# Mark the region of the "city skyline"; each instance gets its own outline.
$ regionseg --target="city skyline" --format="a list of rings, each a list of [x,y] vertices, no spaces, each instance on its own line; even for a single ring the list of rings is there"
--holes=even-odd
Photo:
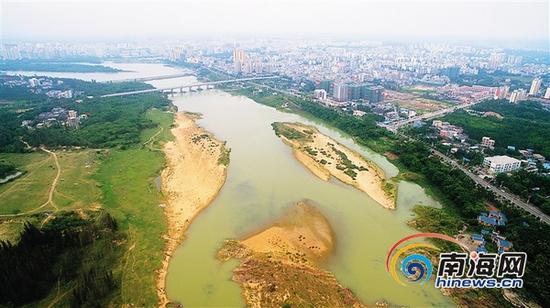
[[[238,39],[266,37],[270,38],[409,41],[463,41],[517,47],[512,45],[547,49],[549,41],[549,1],[528,1],[521,3],[505,1],[413,1],[409,2],[391,1],[387,2],[371,1],[303,1],[296,3],[285,1],[257,1],[241,0],[229,1],[173,1],[131,3],[127,1],[110,2],[72,1],[49,1],[41,2],[1,1],[1,41],[87,41],[116,40],[207,39]]]

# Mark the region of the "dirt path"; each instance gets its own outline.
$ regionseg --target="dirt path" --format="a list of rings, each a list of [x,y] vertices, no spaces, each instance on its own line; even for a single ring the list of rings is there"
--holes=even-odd
[[[46,147],[41,147],[40,149],[45,152],[49,154],[53,157],[56,167],[57,172],[53,180],[48,193],[48,200],[38,207],[34,209],[22,213],[14,214],[6,214],[0,215],[0,217],[14,217],[26,215],[37,211],[49,205],[51,205],[57,212],[58,208],[53,201],[53,195],[55,191],[58,182],[61,174],[61,168],[56,153],[45,148]]]
[[[159,131],[157,132],[152,136],[145,142],[144,141],[143,146],[145,146],[151,150],[156,151],[162,151],[162,149],[154,148],[153,147],[153,143],[156,138],[159,134],[163,132],[164,128],[165,127],[160,127]]]

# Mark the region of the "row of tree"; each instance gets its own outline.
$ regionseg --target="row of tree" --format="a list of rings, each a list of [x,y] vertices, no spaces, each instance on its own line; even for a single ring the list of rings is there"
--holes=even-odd
[[[502,173],[498,174],[495,180],[498,185],[502,185],[506,187],[515,194],[525,199],[529,199],[529,202],[537,206],[546,213],[550,215],[550,177],[536,173],[528,172],[523,169],[521,169],[510,174]]]

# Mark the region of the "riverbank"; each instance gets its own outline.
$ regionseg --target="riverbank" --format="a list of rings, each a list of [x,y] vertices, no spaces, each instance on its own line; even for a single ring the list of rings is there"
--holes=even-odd
[[[391,180],[385,179],[383,171],[373,163],[367,160],[360,155],[329,137],[320,133],[315,127],[306,125],[299,123],[273,123],[272,125],[276,133],[284,142],[292,147],[294,155],[303,165],[315,175],[325,181],[328,181],[332,175],[339,180],[364,192],[384,207],[390,209],[395,209],[397,192],[397,185]]]
[[[336,279],[333,274],[319,268],[317,262],[323,260],[332,252],[334,245],[334,236],[330,225],[324,216],[312,206],[304,202],[299,202],[271,226],[243,240],[230,240],[218,251],[218,257],[223,261],[233,258],[240,259],[240,264],[233,272],[233,280],[241,285],[243,296],[248,307],[318,306],[323,307],[362,307],[363,305],[350,290],[342,286]]]
[[[215,198],[225,182],[226,176],[226,169],[229,162],[229,152],[224,143],[214,138],[214,136],[197,125],[195,121],[199,119],[201,115],[190,113],[178,113],[175,118],[175,126],[171,131],[175,140],[166,143],[163,147],[167,162],[167,166],[161,174],[162,182],[161,188],[166,199],[164,210],[167,220],[168,230],[164,237],[166,241],[163,261],[157,280],[157,290],[159,298],[159,306],[165,306],[169,303],[165,289],[165,284],[168,266],[171,256],[184,238],[184,233],[198,213],[209,205]]]

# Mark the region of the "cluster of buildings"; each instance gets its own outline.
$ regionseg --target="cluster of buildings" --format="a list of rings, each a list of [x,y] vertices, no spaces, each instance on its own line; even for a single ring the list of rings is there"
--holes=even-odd
[[[46,96],[53,98],[72,98],[73,96],[73,91],[72,89],[68,89],[66,90],[52,90],[45,92]]]
[[[517,89],[512,92],[509,97],[509,101],[512,103],[517,103],[523,100],[530,98],[539,98],[546,99],[550,100],[550,84],[546,89],[543,94],[541,90],[542,79],[538,77],[532,80],[531,85],[528,91],[524,89]],[[509,88],[507,86],[506,90],[506,94],[500,96],[497,98],[505,98]],[[497,96],[495,93],[495,97]]]
[[[497,231],[493,229],[492,231],[487,229],[482,229],[480,234],[472,234],[471,237],[472,241],[475,246],[478,253],[484,252],[486,254],[487,250],[485,246],[487,242],[486,238],[491,240],[496,246],[499,254],[508,251],[512,248],[513,244]],[[507,220],[505,214],[498,210],[493,209],[486,212],[482,212],[478,217],[478,223],[483,226],[493,228],[506,226]]]
[[[451,124],[449,122],[445,122],[441,120],[433,120],[432,125],[438,132],[439,137],[446,139],[455,139],[460,140],[461,143],[464,143],[465,140],[467,140],[468,136],[464,133],[462,128]]]
[[[371,103],[377,103],[382,101],[384,88],[381,86],[374,85],[369,83],[364,83],[360,84],[356,83],[344,83],[342,82],[334,83],[330,81],[327,81],[322,84],[318,83],[317,87],[324,90],[328,93],[332,93],[332,98],[338,102],[351,101],[365,100]]]
[[[77,94],[71,89],[69,89],[63,86],[63,80],[55,80],[45,77],[31,77],[31,78],[20,76],[15,76],[11,75],[9,76],[4,76],[0,81],[4,86],[13,87],[24,87],[28,88],[30,92],[38,94],[44,94],[49,97],[54,98],[73,98]]]
[[[550,162],[547,162],[545,157],[531,149],[524,149],[516,150],[515,146],[508,145],[505,149],[515,157],[506,155],[486,156],[487,150],[494,150],[497,141],[487,136],[483,136],[478,144],[472,144],[469,138],[460,127],[441,120],[432,120],[432,127],[438,135],[432,134],[427,136],[433,139],[441,138],[443,140],[441,144],[449,147],[449,153],[453,154],[461,150],[466,153],[473,152],[480,152],[483,156],[482,166],[489,176],[500,173],[506,173],[515,171],[522,168],[530,172],[550,170]],[[541,164],[543,169],[539,168]]]
[[[54,107],[51,111],[41,113],[33,120],[26,120],[22,121],[21,126],[30,129],[38,129],[51,127],[57,125],[74,128],[78,128],[80,124],[81,120],[87,119],[87,115],[85,114],[78,115],[78,112],[74,110],[67,110],[63,108],[58,107]]]
[[[268,66],[263,63],[260,58],[253,58],[248,55],[243,49],[235,49],[232,56],[233,64],[233,73],[238,74],[242,74],[246,75],[253,74],[261,74],[264,72],[264,68]],[[267,69],[268,72],[272,70]]]

